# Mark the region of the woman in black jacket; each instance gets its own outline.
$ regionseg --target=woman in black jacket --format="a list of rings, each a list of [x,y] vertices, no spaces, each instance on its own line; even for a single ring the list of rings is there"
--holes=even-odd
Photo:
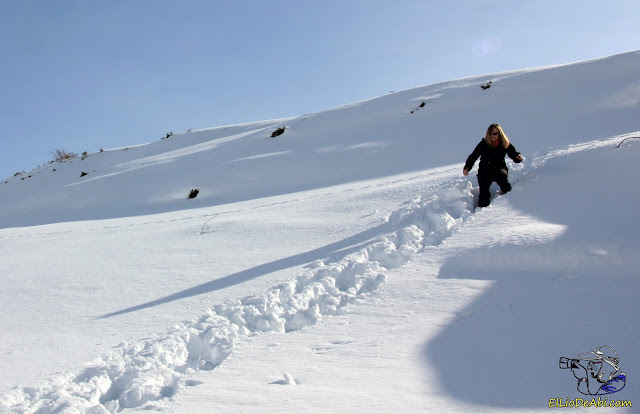
[[[487,130],[486,136],[481,141],[467,159],[462,173],[466,176],[473,167],[477,159],[480,157],[480,161],[478,173],[478,182],[480,190],[478,203],[478,207],[485,207],[489,205],[490,201],[490,185],[495,181],[501,189],[502,193],[506,193],[511,190],[511,186],[508,180],[508,170],[505,161],[505,155],[508,155],[515,163],[520,163],[523,159],[521,155],[510,142],[508,138],[499,124],[491,124]]]

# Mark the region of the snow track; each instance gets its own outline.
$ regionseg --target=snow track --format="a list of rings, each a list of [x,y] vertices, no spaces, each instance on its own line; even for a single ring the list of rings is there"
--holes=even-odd
[[[211,370],[220,365],[232,352],[236,342],[244,337],[270,331],[285,333],[302,329],[316,323],[324,317],[345,314],[347,305],[355,303],[375,292],[384,280],[385,270],[400,267],[424,247],[438,244],[458,230],[472,213],[473,201],[470,181],[456,178],[444,184],[444,188],[425,199],[417,198],[405,203],[388,217],[387,224],[392,231],[374,240],[367,246],[334,262],[325,263],[321,261],[312,262],[306,271],[295,279],[272,288],[262,295],[249,297],[212,307],[208,313],[192,320],[181,322],[162,335],[132,344],[123,344],[112,352],[97,359],[80,372],[62,373],[37,387],[18,387],[7,392],[0,401],[0,411],[24,413],[81,412],[99,413],[114,412],[133,407],[157,408],[157,401],[170,397],[191,384],[187,378],[198,370]]]
[[[385,225],[389,230],[386,234],[373,240],[359,251],[332,262],[316,261],[308,265],[306,271],[293,280],[272,288],[262,295],[248,297],[214,306],[205,315],[179,323],[165,333],[150,339],[120,346],[112,352],[97,359],[81,371],[63,373],[38,386],[14,388],[0,397],[0,412],[33,413],[73,412],[112,413],[135,407],[150,409],[161,408],[159,401],[173,396],[181,390],[192,385],[188,378],[198,371],[215,369],[232,353],[236,343],[244,338],[264,332],[288,333],[313,325],[325,317],[347,314],[347,307],[373,294],[384,280],[386,270],[400,267],[425,247],[438,245],[460,229],[474,211],[473,187],[468,179],[456,178],[442,182],[429,191],[429,195],[408,201],[387,217]],[[611,145],[612,140],[605,140],[544,154],[515,168],[512,181],[521,180],[541,166],[549,159],[567,153]]]

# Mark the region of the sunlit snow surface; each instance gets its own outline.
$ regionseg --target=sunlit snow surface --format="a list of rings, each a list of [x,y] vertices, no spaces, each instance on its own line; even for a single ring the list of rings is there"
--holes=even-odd
[[[412,89],[322,112],[284,119],[189,132],[153,143],[87,154],[87,159],[46,165],[0,182],[0,302],[2,306],[0,348],[0,412],[117,412],[128,409],[173,412],[547,412],[550,398],[584,398],[571,371],[559,369],[558,360],[607,344],[616,349],[628,381],[625,389],[607,398],[640,402],[635,373],[638,369],[638,278],[637,161],[640,155],[640,94],[640,54],[636,52],[588,62],[468,78]],[[475,209],[477,167],[468,178],[461,175],[462,164],[492,122],[500,122],[526,161],[509,165],[513,192],[495,197],[488,208]],[[270,132],[283,125],[286,133],[273,139]],[[196,199],[187,199],[191,188],[201,190]],[[491,79],[491,89],[480,89]]]

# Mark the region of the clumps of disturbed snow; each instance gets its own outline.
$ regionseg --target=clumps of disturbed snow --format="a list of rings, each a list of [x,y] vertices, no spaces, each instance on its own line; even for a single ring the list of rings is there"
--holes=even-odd
[[[319,321],[325,316],[343,315],[347,311],[346,306],[364,299],[376,291],[385,278],[385,271],[402,265],[423,248],[439,244],[461,227],[473,212],[473,197],[469,180],[453,179],[424,199],[419,197],[404,204],[389,216],[387,221],[393,231],[375,240],[359,251],[334,262],[316,261],[302,274],[293,280],[272,288],[260,296],[253,296],[214,306],[204,315],[192,320],[179,323],[164,334],[148,340],[122,345],[112,352],[97,359],[81,372],[65,372],[37,387],[18,387],[6,393],[0,401],[0,410],[22,413],[46,413],[62,411],[85,411],[91,413],[113,413],[126,408],[138,407],[152,409],[161,407],[163,403],[159,401],[173,396],[182,389],[190,385],[189,376],[200,370],[211,370],[220,365],[232,352],[237,341],[241,338],[269,331],[284,333],[300,330]]]

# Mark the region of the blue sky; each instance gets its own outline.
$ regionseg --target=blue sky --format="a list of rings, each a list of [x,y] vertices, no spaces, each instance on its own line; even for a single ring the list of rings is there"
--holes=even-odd
[[[287,0],[170,1],[166,0],[27,1],[0,0],[0,122],[3,155],[0,178],[11,177],[16,171],[28,171],[52,159],[54,148],[80,153],[156,141],[167,133],[300,115],[404,89],[465,76],[585,60],[640,49],[640,3],[636,0],[587,1],[557,0],[516,1],[482,0],[471,1]]]

